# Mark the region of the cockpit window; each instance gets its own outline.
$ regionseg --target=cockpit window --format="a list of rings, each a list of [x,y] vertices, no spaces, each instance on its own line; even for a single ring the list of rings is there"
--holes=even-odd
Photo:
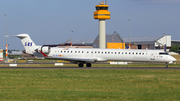
[[[168,53],[162,52],[160,52],[159,55],[168,55]]]

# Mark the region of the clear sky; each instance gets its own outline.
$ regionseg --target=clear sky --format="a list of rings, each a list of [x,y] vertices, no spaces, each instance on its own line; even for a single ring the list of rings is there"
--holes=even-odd
[[[0,48],[5,49],[5,38],[4,36],[6,32],[6,19],[5,14],[7,14],[7,31],[8,35],[15,35],[23,33],[29,34],[32,39],[37,45],[50,44],[56,44],[61,43],[71,38],[71,34],[73,39],[95,39],[99,32],[99,22],[93,18],[93,14],[95,10],[95,6],[102,0],[0,0]],[[131,32],[131,37],[152,36],[163,36],[163,33],[165,33],[172,36],[172,40],[180,40],[180,0],[108,0],[109,10],[111,13],[111,19],[106,21],[106,34],[111,34],[115,31],[120,34],[121,37],[129,37],[129,20],[130,18]],[[24,48],[22,44],[18,38],[8,38],[9,49],[16,49],[23,50]],[[74,30],[73,34],[70,30]]]

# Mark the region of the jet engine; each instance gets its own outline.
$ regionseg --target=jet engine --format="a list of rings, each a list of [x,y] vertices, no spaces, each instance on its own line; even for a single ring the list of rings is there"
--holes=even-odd
[[[43,47],[39,47],[38,50],[39,53],[43,52],[43,53],[47,54],[50,53],[50,49],[51,50],[49,46],[41,46]],[[41,52],[40,52],[40,51],[41,51]]]

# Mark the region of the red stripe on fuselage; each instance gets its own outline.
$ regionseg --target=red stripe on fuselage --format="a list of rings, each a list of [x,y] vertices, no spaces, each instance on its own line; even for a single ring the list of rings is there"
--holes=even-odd
[[[44,57],[49,57],[41,51],[39,50],[41,53],[41,55],[42,53]]]

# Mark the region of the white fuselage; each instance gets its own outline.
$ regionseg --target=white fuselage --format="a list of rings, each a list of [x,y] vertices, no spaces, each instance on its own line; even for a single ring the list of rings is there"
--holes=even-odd
[[[144,61],[161,62],[168,62],[175,61],[176,59],[164,52],[159,50],[145,50],[121,49],[102,49],[94,48],[90,49],[82,48],[51,48],[50,53],[46,55],[50,56],[48,57],[67,58],[67,57],[74,58],[88,59],[92,59],[96,62],[101,61]]]
[[[90,48],[63,48],[44,46],[35,46],[37,45],[33,42],[28,34],[19,34],[15,36],[19,38],[20,38],[23,45],[27,54],[31,54],[37,57],[45,58],[50,59],[66,60],[71,62],[72,63],[78,63],[78,66],[82,68],[85,63],[87,67],[91,67],[91,63],[93,62],[104,61],[135,61],[154,62],[167,62],[165,63],[176,61],[176,59],[169,55],[165,52],[157,50],[141,50],[123,49],[108,49]],[[168,67],[167,64],[166,67]]]

